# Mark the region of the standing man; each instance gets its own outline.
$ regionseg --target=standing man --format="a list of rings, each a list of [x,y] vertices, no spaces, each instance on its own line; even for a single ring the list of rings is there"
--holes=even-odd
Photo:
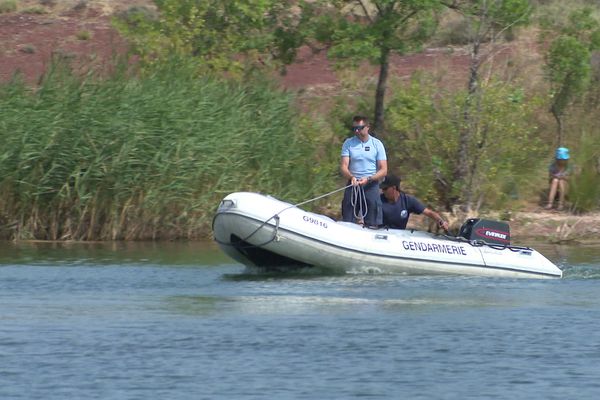
[[[435,221],[439,227],[447,231],[449,226],[438,213],[424,206],[418,199],[413,196],[408,195],[400,190],[400,178],[389,174],[381,184],[382,194],[381,194],[383,214],[383,224],[392,229],[405,229],[411,213],[420,214],[424,214]]]
[[[383,222],[382,218],[381,201],[379,191],[379,181],[387,175],[387,159],[383,142],[369,134],[369,120],[363,116],[354,116],[351,129],[355,136],[345,140],[342,147],[340,169],[343,176],[348,179],[348,184],[353,185],[345,190],[342,205],[342,221],[362,223],[371,227],[380,226]],[[364,221],[359,219],[364,216]],[[365,215],[360,215],[365,212]]]

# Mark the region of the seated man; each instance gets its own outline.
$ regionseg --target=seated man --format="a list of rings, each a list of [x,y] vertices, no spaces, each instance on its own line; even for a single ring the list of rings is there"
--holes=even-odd
[[[448,222],[443,220],[438,213],[426,207],[416,198],[400,191],[400,178],[390,174],[388,174],[380,185],[382,192],[381,196],[383,215],[383,225],[393,229],[405,229],[411,213],[420,214],[424,214],[428,217],[436,221],[438,225],[446,231],[448,230]]]

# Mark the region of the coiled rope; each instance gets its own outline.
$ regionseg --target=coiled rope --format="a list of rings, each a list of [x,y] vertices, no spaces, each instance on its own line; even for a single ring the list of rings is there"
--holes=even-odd
[[[367,201],[363,186],[357,185],[352,187],[351,202],[355,219],[362,222],[367,215],[368,211]]]

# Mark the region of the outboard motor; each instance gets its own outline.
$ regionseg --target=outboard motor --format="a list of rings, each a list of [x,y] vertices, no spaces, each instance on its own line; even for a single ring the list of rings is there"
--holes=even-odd
[[[460,236],[469,240],[482,241],[489,244],[510,245],[510,229],[508,223],[497,221],[474,218],[467,220],[460,228],[459,235]]]

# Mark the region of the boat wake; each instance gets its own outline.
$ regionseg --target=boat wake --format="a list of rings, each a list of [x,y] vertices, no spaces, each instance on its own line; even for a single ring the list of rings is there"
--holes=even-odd
[[[346,272],[349,274],[363,275],[367,274],[370,275],[374,275],[387,274],[381,268],[377,267],[374,267],[367,266],[363,267],[359,267],[353,268]]]
[[[591,265],[566,266],[562,267],[565,279],[593,279],[600,279],[600,265],[595,264]]]

